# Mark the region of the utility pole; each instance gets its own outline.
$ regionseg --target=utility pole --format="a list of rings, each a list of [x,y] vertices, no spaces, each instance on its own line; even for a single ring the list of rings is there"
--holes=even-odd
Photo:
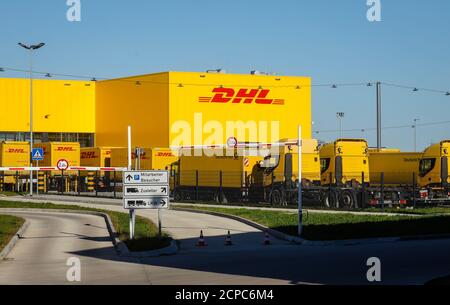
[[[22,43],[18,43],[18,45],[28,50],[29,50],[30,66],[29,71],[30,75],[29,80],[30,78],[30,97],[29,108],[30,116],[29,120],[30,124],[30,167],[33,167],[32,158],[31,153],[32,155],[33,145],[33,51],[38,49],[44,46],[45,44],[46,43],[41,43],[34,45],[26,45]],[[34,171],[30,170],[30,183],[29,181],[30,196],[33,196],[33,172]]]
[[[417,119],[417,118],[413,120],[414,123],[412,127],[413,127],[414,133],[414,151],[417,152],[417,122],[421,119]]]
[[[382,112],[381,105],[381,82],[378,81],[376,84],[376,102],[377,122],[377,151],[381,150],[382,144],[382,139],[381,134],[382,126],[381,128],[382,123],[381,112]]]
[[[344,112],[337,112],[336,115],[337,119],[338,117],[339,123],[340,137],[342,140],[343,135],[342,126],[342,119],[344,118],[345,114]]]

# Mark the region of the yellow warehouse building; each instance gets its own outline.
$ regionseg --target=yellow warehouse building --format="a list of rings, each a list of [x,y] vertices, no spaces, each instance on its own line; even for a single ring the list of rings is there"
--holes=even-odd
[[[36,142],[80,142],[81,147],[124,147],[127,143],[126,127],[132,125],[133,146],[148,147],[161,147],[218,144],[225,144],[228,137],[234,137],[240,142],[272,142],[284,138],[297,138],[297,124],[302,124],[303,138],[311,138],[311,79],[306,77],[185,72],[165,72],[160,73],[101,81],[84,81],[37,79],[33,81],[33,129]],[[27,141],[29,136],[29,79],[20,79],[0,78],[0,107],[2,115],[0,122],[0,141]]]

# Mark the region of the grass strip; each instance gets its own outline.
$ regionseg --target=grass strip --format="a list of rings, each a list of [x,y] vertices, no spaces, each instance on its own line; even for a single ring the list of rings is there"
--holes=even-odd
[[[54,204],[50,203],[24,202],[0,201],[0,208],[21,208],[52,209],[69,210],[90,211],[108,214],[115,228],[118,235],[118,238],[126,244],[130,251],[148,251],[162,248],[170,245],[171,237],[164,231],[161,239],[158,235],[158,228],[152,221],[146,218],[139,216],[136,217],[135,237],[134,241],[129,239],[129,214],[118,212],[84,207],[73,205]]]
[[[0,215],[0,252],[2,251],[4,247],[8,244],[11,239],[17,232],[23,224],[25,220],[19,217],[7,215]]]
[[[425,215],[420,217],[414,216],[362,215],[357,215],[346,213],[339,214],[331,213],[317,213],[311,212],[304,215],[303,222],[303,238],[316,241],[327,240],[338,240],[389,237],[399,237],[438,234],[450,234],[450,215],[434,216]],[[196,206],[185,206],[190,209],[217,212],[225,214],[229,214],[245,218],[263,225],[275,230],[283,232],[290,235],[297,235],[297,229],[298,217],[296,213],[292,213],[280,211],[253,210],[238,208],[234,209]]]

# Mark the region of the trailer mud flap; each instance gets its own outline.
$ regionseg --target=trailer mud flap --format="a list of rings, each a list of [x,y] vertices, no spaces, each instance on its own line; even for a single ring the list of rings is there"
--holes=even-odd
[[[443,185],[446,186],[447,186],[448,182],[448,158],[446,157],[442,157],[441,160],[441,180]]]
[[[343,174],[343,165],[342,158],[341,156],[337,156],[335,159],[335,174],[336,184],[338,185],[342,184]]]
[[[284,171],[285,181],[288,182],[292,181],[293,172],[292,159],[292,154],[289,153],[285,155],[285,169]]]

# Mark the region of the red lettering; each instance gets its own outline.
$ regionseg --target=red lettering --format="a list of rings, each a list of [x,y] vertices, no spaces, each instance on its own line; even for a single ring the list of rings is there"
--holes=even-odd
[[[216,88],[212,91],[217,94],[212,98],[211,103],[225,103],[230,102],[235,93],[233,89],[229,88]]]
[[[257,89],[249,89],[251,90],[244,89],[240,89],[237,94],[236,96],[237,97],[233,99],[233,103],[240,103],[243,97],[244,99],[245,97],[244,102],[245,104],[252,103],[252,102],[256,96],[259,90]]]

